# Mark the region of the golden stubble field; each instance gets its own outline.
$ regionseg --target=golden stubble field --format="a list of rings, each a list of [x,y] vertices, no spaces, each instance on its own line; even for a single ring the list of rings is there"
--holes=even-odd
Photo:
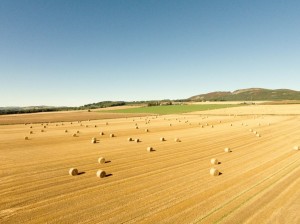
[[[144,114],[132,114],[110,113],[100,113],[96,111],[110,110],[108,109],[102,108],[104,109],[92,110],[91,112],[85,111],[71,111],[49,112],[43,112],[31,114],[24,114],[2,115],[0,117],[0,125],[27,123],[42,123],[66,121],[84,121],[90,119],[90,120],[103,119],[122,118],[127,117],[144,116]],[[124,107],[122,108],[134,108],[132,107]]]
[[[300,223],[300,151],[292,148],[300,144],[300,115],[292,115],[283,107],[273,112],[281,115],[238,115],[238,108],[234,108],[236,116],[195,114],[122,118],[76,122],[63,122],[8,125],[0,125],[0,223],[191,223]],[[72,166],[80,171],[79,176],[71,176],[67,173]],[[107,177],[97,179],[96,172],[100,169],[106,171]],[[213,166],[222,173],[218,176],[210,176],[210,170]],[[217,165],[210,165],[211,158],[216,158],[221,162]],[[97,161],[99,157],[105,157],[107,163],[101,165]],[[95,144],[90,143],[93,136],[100,140]],[[139,138],[140,142],[128,141],[129,136],[134,139]],[[223,152],[226,147],[232,149],[231,153]],[[146,152],[149,146],[153,147],[154,152]],[[252,131],[259,133],[262,137],[257,137]],[[111,133],[115,134],[114,138],[108,137]],[[179,138],[181,142],[175,142],[174,138]],[[71,136],[78,131],[77,137]],[[243,114],[246,108],[240,108]],[[166,141],[159,141],[162,136]],[[64,113],[68,121],[68,113]],[[100,131],[105,133],[100,137]],[[24,140],[26,135],[30,140]]]

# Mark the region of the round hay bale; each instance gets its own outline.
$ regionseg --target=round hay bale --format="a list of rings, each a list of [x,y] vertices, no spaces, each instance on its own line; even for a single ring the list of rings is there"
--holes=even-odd
[[[147,129],[145,129],[145,132],[149,132],[149,130]]]
[[[102,135],[104,135],[104,132],[101,131],[99,134]]]
[[[32,129],[32,126],[29,127]]]
[[[172,124],[169,124],[169,126],[172,126]]]
[[[79,134],[80,132],[78,129],[76,133]]]
[[[254,134],[257,134],[257,131],[253,131]]]
[[[94,136],[94,138],[92,138],[91,143],[94,144],[98,141],[97,140]]]
[[[96,174],[96,175],[98,178],[102,178],[106,177],[106,172],[102,170],[98,170]]]
[[[44,132],[44,130],[41,130],[41,132]]]
[[[132,139],[130,136],[128,139],[129,142],[133,140]]]
[[[175,142],[179,142],[182,141],[178,138],[175,138],[174,140]]]
[[[296,150],[300,150],[300,146],[294,146],[293,149]]]
[[[250,132],[254,131],[252,130],[254,129],[249,129]]]
[[[153,148],[151,147],[147,147],[147,152],[152,152],[153,150]]]
[[[228,147],[224,149],[224,152],[228,153],[232,152],[230,148],[228,148]]]
[[[111,139],[112,137],[116,137],[115,136],[114,134],[110,134]]]
[[[160,141],[165,141],[165,139],[166,138],[162,137],[161,136]]]
[[[77,136],[75,132],[72,136],[75,137]]]
[[[33,131],[30,131],[29,134],[33,134]]]
[[[207,123],[204,125],[208,126],[210,124]]]
[[[74,176],[78,175],[78,169],[74,168],[71,168],[69,171],[69,175]]]
[[[256,136],[257,137],[261,137],[261,135],[257,133]]]
[[[141,141],[137,138],[138,139],[135,139],[136,144],[137,143]]]
[[[211,168],[210,171],[210,175],[213,176],[219,176],[220,173],[219,172],[216,168]]]
[[[233,126],[233,124],[230,124],[230,126]]]
[[[214,128],[213,124],[212,126],[211,124],[211,128]]]
[[[85,127],[88,127],[88,125],[85,125]]]
[[[98,125],[94,125],[95,129],[97,126]]]
[[[25,140],[29,140],[28,136],[25,136],[24,138]]]
[[[214,165],[218,165],[219,163],[219,162],[216,158],[212,158],[211,160],[211,164]]]
[[[105,164],[105,158],[104,157],[100,157],[99,159],[98,157],[98,163],[101,164]]]
[[[139,129],[137,125],[135,128],[135,129]]]
[[[63,131],[66,133],[69,131],[67,130]]]
[[[108,125],[108,122],[106,122],[106,125]]]

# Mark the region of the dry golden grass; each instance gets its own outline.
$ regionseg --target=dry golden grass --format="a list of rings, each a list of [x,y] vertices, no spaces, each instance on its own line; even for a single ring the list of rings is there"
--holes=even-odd
[[[40,132],[41,124],[33,124],[32,129],[24,124],[0,126],[0,223],[161,223],[299,223],[300,171],[300,151],[292,149],[300,144],[300,115],[274,116],[209,116],[197,115],[172,115],[147,118],[152,121],[145,125],[145,118],[136,117],[132,119],[120,118],[108,120],[109,126],[102,120],[82,121],[83,127],[78,122],[50,123],[44,132]],[[221,172],[219,176],[211,176],[209,170],[214,167]],[[69,176],[69,168],[76,168],[80,172],[75,176]],[[137,144],[126,141],[129,137],[142,140]],[[99,155],[109,159],[104,163],[97,162]],[[100,140],[98,144],[91,144],[90,140],[95,136]],[[34,132],[27,141],[23,138],[30,130]],[[255,130],[262,135],[258,139],[249,129]],[[216,157],[221,162],[214,165],[209,161]],[[156,150],[152,153],[147,153],[146,149],[149,145]],[[96,176],[98,170],[104,170],[106,175],[98,173],[103,179]],[[232,148],[232,153],[223,152],[226,147]],[[136,122],[141,129],[132,129]],[[110,138],[109,133],[115,133],[116,138]],[[159,141],[162,135],[167,141]],[[206,126],[200,127],[206,123],[215,127]],[[181,142],[175,142],[174,138],[179,138]],[[79,130],[76,137],[71,136]],[[106,134],[99,135],[100,130]],[[152,131],[146,133],[146,128]],[[172,121],[172,127],[168,126]]]

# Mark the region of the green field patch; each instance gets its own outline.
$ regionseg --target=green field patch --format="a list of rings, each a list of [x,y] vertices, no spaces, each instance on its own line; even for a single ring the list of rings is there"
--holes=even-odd
[[[192,112],[199,111],[212,110],[226,108],[244,106],[244,104],[200,104],[198,105],[174,105],[154,106],[150,106],[134,108],[123,109],[104,111],[99,111],[102,113],[136,113],[143,114],[141,113],[152,114],[157,114],[161,115],[172,114],[178,114]]]

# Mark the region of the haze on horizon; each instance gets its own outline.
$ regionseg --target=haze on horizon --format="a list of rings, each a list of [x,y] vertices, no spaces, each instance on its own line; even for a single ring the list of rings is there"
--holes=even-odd
[[[237,89],[256,87],[274,89],[285,88],[299,90],[300,76],[300,32],[299,28],[300,14],[300,2],[295,0],[283,1],[259,0],[251,1],[171,1],[65,1],[1,0],[0,5],[0,106],[30,106],[34,105],[75,106],[106,100],[119,100],[130,101],[137,100],[180,99],[203,93],[214,91],[233,91]]]

